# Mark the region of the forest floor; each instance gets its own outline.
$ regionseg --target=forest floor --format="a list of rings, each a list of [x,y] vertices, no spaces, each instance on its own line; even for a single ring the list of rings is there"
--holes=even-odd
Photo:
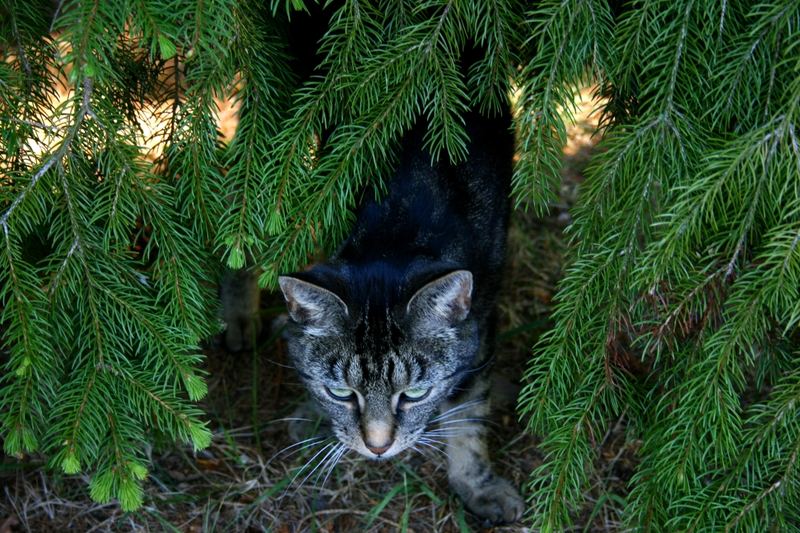
[[[481,531],[480,524],[448,490],[444,455],[431,449],[425,456],[411,450],[388,462],[375,463],[349,452],[326,479],[315,470],[314,448],[298,452],[287,432],[288,418],[306,395],[287,359],[281,335],[267,331],[253,353],[228,354],[215,343],[206,349],[209,393],[202,406],[207,411],[214,437],[210,448],[196,453],[167,444],[151,449],[152,467],[145,488],[145,505],[137,513],[123,513],[115,502],[100,505],[89,499],[87,476],[62,476],[34,461],[21,463],[4,456],[0,462],[0,533],[59,531],[271,531],[283,533],[306,531],[337,532],[373,531],[446,532]],[[543,219],[523,210],[515,211],[510,232],[506,283],[501,303],[502,324],[495,375],[493,428],[490,447],[497,472],[511,479],[526,495],[528,476],[543,461],[535,437],[527,433],[515,412],[516,400],[531,351],[539,335],[548,328],[553,294],[562,269],[566,239],[563,233],[571,220],[569,213],[583,181],[583,172],[598,138],[592,136],[598,121],[587,91],[579,103],[564,154],[560,200]],[[619,421],[598,444],[599,467],[576,518],[576,531],[617,531],[618,510],[635,463],[635,444],[626,441],[623,421]],[[265,325],[284,313],[281,297],[265,294],[261,305]],[[494,528],[496,532],[527,531],[523,524]]]

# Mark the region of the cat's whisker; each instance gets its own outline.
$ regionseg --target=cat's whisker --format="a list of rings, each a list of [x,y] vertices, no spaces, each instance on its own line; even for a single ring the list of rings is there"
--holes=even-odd
[[[435,417],[431,419],[431,422],[434,422],[448,418],[454,414],[470,406],[471,406],[472,402],[466,402],[468,403],[458,405],[447,410],[441,413]]]
[[[418,453],[428,460],[433,460],[434,458],[433,456],[428,453],[427,454],[427,449],[423,449],[419,448],[415,445],[414,445],[410,447],[410,448]]]
[[[453,430],[464,429],[470,429],[477,430],[482,429],[482,426],[469,424],[465,424],[467,425],[455,426],[439,427],[433,428],[426,430],[426,433],[431,432],[445,432]]]
[[[447,443],[438,439],[426,436],[420,437],[426,441],[426,442],[439,444],[445,447]],[[418,442],[420,441],[418,438]]]
[[[479,433],[485,429],[483,426],[470,424],[463,424],[465,425],[455,426],[440,427],[428,429],[422,435],[434,435],[438,434],[442,435],[450,433],[458,434],[461,433],[474,432]]]
[[[447,439],[453,439],[463,437],[468,439],[469,435],[463,434],[453,434],[451,435],[436,435],[436,437]]]
[[[483,403],[488,399],[479,397],[480,398],[475,398],[471,399],[459,404],[457,404],[450,408],[447,412],[478,404]]]
[[[325,474],[329,472],[332,467],[335,463],[337,457],[342,450],[344,446],[343,444],[339,444],[330,451],[321,462],[321,468],[319,468],[314,478],[313,485],[317,490],[321,488],[319,484],[320,480]]]
[[[486,429],[482,424],[478,424],[467,422],[462,424],[459,426],[441,426],[429,428],[425,430],[426,433],[430,431],[441,432],[454,430],[459,429],[471,429],[477,431],[481,430]]]
[[[425,446],[435,451],[446,455],[446,452],[440,448],[426,441],[419,441],[418,439],[418,444]]]
[[[426,439],[421,438],[417,440],[417,443],[432,449],[442,454],[449,459],[450,458],[449,454],[442,449],[431,443]]]
[[[299,449],[295,450],[286,456],[288,457],[303,450],[325,441],[331,437],[316,436],[297,442],[285,447],[274,454],[265,464],[265,466],[269,465],[274,459],[291,449],[301,446]]]
[[[267,424],[271,424],[281,422],[294,421],[298,421],[313,422],[314,420],[309,418],[297,417],[288,417],[284,418],[274,419],[267,422]]]
[[[329,467],[320,487],[318,488],[324,488],[325,484],[332,473],[336,466],[343,457],[351,449],[347,446],[342,444],[342,447],[338,453],[331,462],[331,466]]]
[[[296,468],[296,470],[287,484],[284,490],[276,501],[281,502],[288,493],[297,478],[313,463],[315,459],[327,449],[336,444],[332,441],[325,444],[325,440],[331,439],[329,437],[322,440],[322,441],[315,442],[303,447],[306,448],[318,446],[324,444],[311,458],[308,462]],[[296,489],[293,493],[297,493]]]
[[[315,459],[327,450],[333,446],[335,446],[335,442],[330,442],[317,451],[315,454],[306,464],[298,468],[298,470],[292,478],[287,486],[286,490],[281,498],[288,492],[288,488],[292,486],[299,475],[303,473],[308,466],[314,464]],[[296,488],[295,492],[298,490]],[[299,489],[299,485],[297,488]]]
[[[482,425],[484,424],[498,426],[500,425],[496,422],[487,418],[461,418],[459,419],[447,420],[437,423],[437,425],[442,426],[453,424],[461,422],[471,422],[477,425]]]
[[[464,403],[451,408],[430,420],[431,423],[435,423],[452,417],[457,413],[469,408],[488,401],[485,399],[474,399],[476,400],[471,400]]]
[[[340,461],[347,453],[350,449],[348,446],[343,444],[339,451],[331,458],[330,464],[319,488],[323,489],[327,481]],[[319,478],[319,475],[316,477]]]
[[[312,469],[303,479],[296,487],[295,492],[297,492],[314,473],[319,470],[322,466],[326,464],[328,460],[336,454],[340,449],[343,444],[337,443],[326,453]],[[321,471],[320,472],[324,471],[324,467]]]

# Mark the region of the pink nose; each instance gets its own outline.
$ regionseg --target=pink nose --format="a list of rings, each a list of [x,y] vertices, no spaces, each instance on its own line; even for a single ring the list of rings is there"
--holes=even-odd
[[[391,447],[392,443],[391,440],[383,445],[377,446],[365,441],[365,444],[368,449],[376,455],[380,455],[384,453]]]

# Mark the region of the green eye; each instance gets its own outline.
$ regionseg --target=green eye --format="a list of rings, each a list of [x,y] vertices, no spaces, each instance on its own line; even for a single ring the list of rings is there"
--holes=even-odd
[[[412,388],[404,391],[403,394],[406,399],[413,400],[420,400],[426,397],[429,393],[431,389],[429,388]]]
[[[326,387],[326,390],[331,397],[337,400],[343,401],[347,401],[353,399],[354,393],[351,389],[347,388],[330,388]]]

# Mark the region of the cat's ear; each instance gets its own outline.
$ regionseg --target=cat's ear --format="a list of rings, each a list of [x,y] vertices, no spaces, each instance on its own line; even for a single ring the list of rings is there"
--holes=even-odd
[[[449,327],[465,319],[470,311],[473,282],[473,277],[470,271],[464,270],[457,270],[428,283],[420,289],[412,296],[407,305],[407,312],[417,323],[421,323],[430,328],[436,328]]]
[[[293,320],[305,328],[307,333],[314,333],[322,335],[331,333],[339,327],[348,314],[347,306],[338,296],[328,290],[309,282],[288,276],[280,276],[278,281],[286,301],[289,313]]]

